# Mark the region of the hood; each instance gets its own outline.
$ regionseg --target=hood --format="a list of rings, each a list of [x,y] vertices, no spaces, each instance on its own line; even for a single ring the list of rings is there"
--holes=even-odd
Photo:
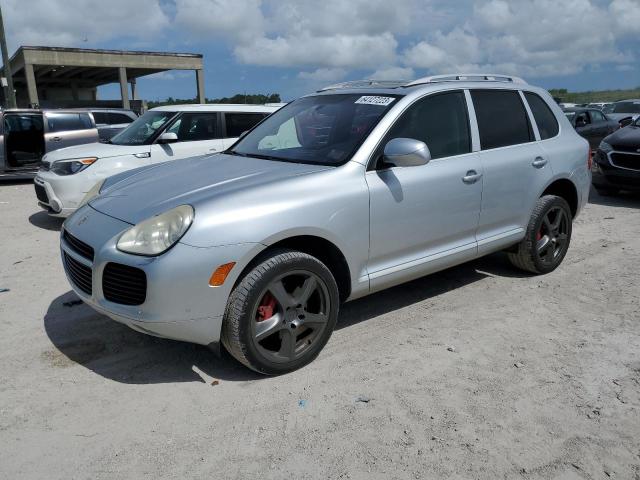
[[[132,155],[136,153],[150,152],[150,145],[131,146],[125,145],[117,145],[97,142],[86,144],[72,146],[55,150],[46,154],[45,161],[50,162],[75,158],[91,157],[104,158],[127,155]]]
[[[640,149],[640,127],[628,126],[616,131],[604,139],[605,142],[610,144],[612,147],[625,150],[634,149]]]
[[[129,223],[134,224],[183,204],[190,204],[195,208],[197,217],[198,204],[208,201],[239,191],[296,176],[303,175],[328,169],[332,167],[265,160],[224,154],[213,155],[166,162],[137,170],[116,183],[112,183],[100,196],[90,202],[91,207],[103,213]]]

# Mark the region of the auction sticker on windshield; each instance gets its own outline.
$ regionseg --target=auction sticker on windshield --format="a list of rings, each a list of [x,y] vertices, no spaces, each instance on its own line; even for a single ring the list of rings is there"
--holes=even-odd
[[[392,103],[395,99],[394,97],[374,96],[362,96],[354,103],[359,104],[376,105],[383,106],[387,106]]]

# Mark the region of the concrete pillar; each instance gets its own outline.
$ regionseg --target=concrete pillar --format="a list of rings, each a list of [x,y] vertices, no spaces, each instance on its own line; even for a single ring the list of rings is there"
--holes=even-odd
[[[202,69],[195,70],[196,74],[197,94],[197,101],[202,104],[206,103],[204,88],[204,74]]]
[[[27,86],[29,102],[30,105],[34,106],[39,104],[37,88],[33,66],[32,64],[25,64],[24,68],[26,77]]]
[[[134,78],[132,78],[130,82],[131,86],[131,98],[132,100],[136,100],[137,99],[136,90],[136,79]]]
[[[125,67],[119,67],[119,79],[121,95],[122,103],[122,107],[125,109],[130,109],[129,97],[128,92],[128,87],[127,76]]]
[[[77,82],[71,82],[72,98],[74,101],[78,101],[79,99],[78,86]]]

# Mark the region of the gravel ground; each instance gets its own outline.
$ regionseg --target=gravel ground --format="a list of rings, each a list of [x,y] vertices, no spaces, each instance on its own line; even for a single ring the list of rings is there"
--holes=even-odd
[[[334,336],[318,359],[302,370],[275,378],[261,378],[235,363],[228,355],[216,360],[204,347],[143,336],[74,302],[60,263],[57,238],[61,223],[37,209],[31,184],[0,184],[0,287],[11,290],[0,294],[0,478],[207,478],[323,479],[488,478],[560,479],[640,478],[640,195],[608,199],[595,195],[575,224],[572,245],[562,266],[549,276],[527,276],[511,268],[501,253],[344,305]]]

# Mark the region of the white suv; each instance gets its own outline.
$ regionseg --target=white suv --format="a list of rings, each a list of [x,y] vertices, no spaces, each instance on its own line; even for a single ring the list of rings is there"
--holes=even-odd
[[[159,107],[151,109],[106,143],[95,143],[59,149],[44,156],[42,166],[35,179],[35,188],[38,204],[52,215],[65,217],[77,209],[85,195],[100,181],[116,173],[166,161],[221,152],[233,144],[242,133],[250,129],[280,107],[280,104],[258,105],[207,104],[203,105],[178,105]]]

